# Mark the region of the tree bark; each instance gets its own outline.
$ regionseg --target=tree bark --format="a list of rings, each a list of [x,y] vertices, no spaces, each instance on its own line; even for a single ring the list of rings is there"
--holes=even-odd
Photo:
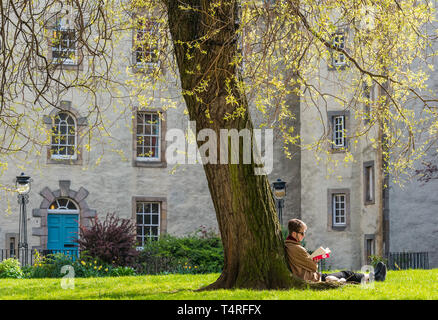
[[[310,286],[306,282],[293,276],[288,268],[285,256],[284,243],[269,182],[267,176],[254,174],[255,163],[240,164],[203,164],[214,206],[224,248],[224,269],[217,281],[203,289],[238,288],[265,289],[274,289]],[[236,53],[237,48],[236,27],[236,4],[233,0],[231,5],[223,3],[214,9],[210,8],[210,1],[202,0],[188,0],[184,3],[194,9],[185,10],[181,8],[182,2],[177,0],[167,0],[169,26],[180,75],[181,84],[190,119],[196,122],[196,136],[201,129],[210,128],[220,137],[220,129],[253,129],[244,93],[238,90],[237,82],[233,76],[236,72],[236,66],[230,63]],[[245,109],[241,115],[233,119],[223,120],[226,113],[232,114],[237,106],[226,102],[230,92]],[[216,153],[220,155],[220,144]],[[202,82],[204,87],[199,89]]]

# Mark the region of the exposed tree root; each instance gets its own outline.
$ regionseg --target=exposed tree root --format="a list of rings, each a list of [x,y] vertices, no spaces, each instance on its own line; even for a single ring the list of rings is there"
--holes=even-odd
[[[197,290],[195,292],[209,291],[223,289],[241,289],[264,290],[281,290],[300,289],[323,290],[336,289],[341,287],[345,284],[334,282],[311,282],[302,280],[291,274],[290,281],[285,281],[287,282],[280,285],[276,285],[260,284],[254,285],[248,284],[241,286],[232,285],[226,281],[225,277],[222,275],[213,283]]]

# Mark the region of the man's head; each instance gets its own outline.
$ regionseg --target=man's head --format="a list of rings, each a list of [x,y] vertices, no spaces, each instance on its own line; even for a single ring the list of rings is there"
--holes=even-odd
[[[305,236],[306,231],[307,229],[307,225],[302,221],[298,219],[292,219],[288,221],[288,226],[289,234],[295,239],[300,242],[302,241]]]

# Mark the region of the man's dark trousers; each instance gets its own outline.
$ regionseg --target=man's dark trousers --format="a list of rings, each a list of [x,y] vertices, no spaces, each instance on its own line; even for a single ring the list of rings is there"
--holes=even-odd
[[[345,278],[347,282],[356,282],[361,283],[361,281],[364,276],[364,274],[360,273],[356,273],[352,271],[341,271],[339,272],[327,274],[321,274],[321,281],[326,281],[326,277],[329,276],[333,276],[339,278],[337,279]]]

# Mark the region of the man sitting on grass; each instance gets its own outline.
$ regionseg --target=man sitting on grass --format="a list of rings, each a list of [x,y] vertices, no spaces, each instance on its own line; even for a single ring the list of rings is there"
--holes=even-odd
[[[369,274],[356,273],[351,271],[344,271],[328,274],[317,273],[317,262],[312,259],[307,251],[300,243],[304,238],[306,233],[307,227],[305,223],[298,219],[292,219],[288,221],[288,226],[289,234],[285,242],[286,249],[288,260],[292,273],[298,277],[304,280],[316,282],[323,281],[350,282],[361,283],[363,277],[365,281],[369,281]],[[386,277],[386,266],[381,262],[379,262],[374,272],[374,279],[377,281],[384,281]]]

